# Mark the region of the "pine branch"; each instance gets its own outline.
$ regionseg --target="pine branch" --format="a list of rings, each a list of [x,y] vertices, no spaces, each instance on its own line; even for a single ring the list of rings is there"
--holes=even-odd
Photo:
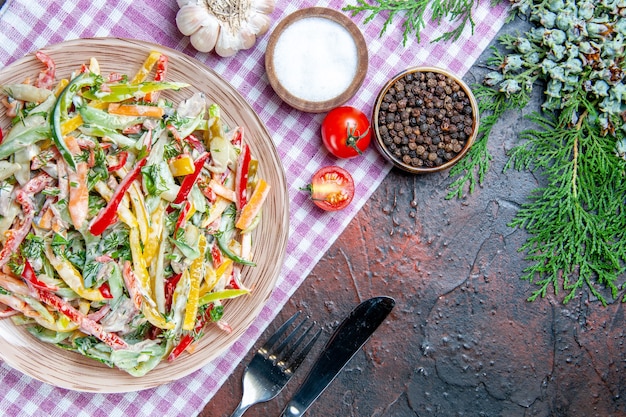
[[[383,36],[394,19],[400,15],[404,20],[402,24],[403,32],[403,47],[407,44],[409,35],[414,34],[419,42],[421,41],[421,34],[426,25],[426,12],[431,11],[430,19],[438,25],[445,21],[456,24],[453,28],[431,42],[457,40],[468,25],[470,26],[473,34],[475,23],[472,17],[472,10],[479,0],[418,0],[414,1],[398,0],[376,0],[371,3],[365,0],[357,0],[355,5],[344,6],[343,11],[351,12],[352,18],[361,12],[369,13],[364,22],[368,23],[380,15],[388,15],[380,31],[379,36]],[[502,1],[497,0],[494,5]]]
[[[539,288],[529,297],[529,301],[545,296],[551,287],[556,295],[561,287],[566,293],[564,304],[575,297],[581,289],[587,288],[604,305],[619,295],[619,276],[623,272],[626,253],[624,238],[626,219],[623,215],[624,196],[626,192],[626,182],[622,179],[626,163],[615,155],[613,137],[605,135],[584,116],[575,129],[568,125],[567,112],[563,112],[560,119],[534,114],[529,117],[542,128],[538,130],[527,130],[522,133],[524,144],[515,148],[510,161],[513,167],[540,172],[547,180],[547,185],[534,191],[528,203],[523,205],[509,226],[527,230],[530,236],[520,250],[525,252],[532,265],[524,270],[523,279],[534,282]]]

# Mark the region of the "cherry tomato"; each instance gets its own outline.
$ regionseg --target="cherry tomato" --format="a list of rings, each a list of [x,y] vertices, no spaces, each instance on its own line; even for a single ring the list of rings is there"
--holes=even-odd
[[[327,211],[335,211],[343,209],[349,205],[353,198],[355,189],[353,179],[349,172],[342,168],[337,166],[328,166],[320,169],[313,175],[311,183],[306,189],[310,192],[311,200],[320,208]]]
[[[369,120],[365,114],[356,108],[349,106],[342,106],[332,110],[327,114],[322,123],[321,130],[322,141],[329,152],[339,158],[352,158],[361,155],[369,145],[371,138],[371,130]]]

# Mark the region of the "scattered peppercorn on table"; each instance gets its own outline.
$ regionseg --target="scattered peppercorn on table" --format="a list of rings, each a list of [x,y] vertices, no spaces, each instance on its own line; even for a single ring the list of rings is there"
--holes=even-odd
[[[566,408],[568,415],[615,414],[623,405],[619,394],[622,350],[613,317],[619,312],[618,304],[586,316],[584,303],[563,307],[551,298],[529,306],[522,301],[528,285],[517,280],[524,264],[516,251],[523,238],[506,226],[514,207],[523,203],[535,180],[521,173],[500,174],[504,151],[524,122],[518,117],[504,122],[500,144],[493,143],[494,167],[488,174],[491,184],[462,200],[446,200],[446,172],[416,177],[396,171],[371,145],[361,157],[338,161],[321,144],[319,128],[323,115],[301,112],[282,102],[269,85],[263,66],[265,48],[272,29],[289,14],[306,7],[319,6],[341,10],[350,1],[276,1],[267,35],[260,35],[253,46],[227,57],[197,51],[176,25],[176,2],[112,2],[100,6],[90,1],[65,2],[13,0],[0,19],[0,65],[4,67],[51,44],[78,38],[105,37],[133,38],[177,49],[217,72],[244,96],[265,124],[280,155],[289,191],[289,239],[285,260],[275,288],[251,326],[219,357],[190,375],[136,392],[102,393],[80,384],[81,369],[76,369],[76,391],[55,387],[17,371],[4,361],[0,367],[2,382],[0,410],[5,415],[197,415],[229,415],[238,401],[241,371],[249,357],[250,349],[296,309],[306,310],[329,331],[360,299],[387,293],[399,302],[392,315],[311,411],[309,415],[440,415],[485,410],[488,415],[521,415],[530,408],[536,415],[547,415]],[[378,37],[385,18],[379,16],[366,23],[364,14],[351,17],[363,32],[369,53],[369,68],[362,86],[347,103],[371,115],[376,96],[387,80],[411,66],[439,66],[463,77],[489,45],[504,22],[507,7],[480,3],[474,10],[474,35],[467,29],[455,43],[432,42],[445,28],[432,23],[422,33],[420,42],[411,38],[403,46],[400,17],[391,23],[385,35]],[[320,211],[302,190],[320,167],[337,164],[352,174],[355,184],[355,197],[347,208],[333,213]],[[250,415],[276,415],[296,387],[293,383],[285,394],[269,404],[249,411]],[[190,161],[172,161],[172,170],[182,175],[191,171]],[[481,79],[473,72],[464,78],[469,85]],[[590,408],[576,393],[591,393]],[[252,216],[241,216],[244,229]],[[116,112],[139,111],[120,106]],[[62,155],[71,155],[71,149],[59,149]]]

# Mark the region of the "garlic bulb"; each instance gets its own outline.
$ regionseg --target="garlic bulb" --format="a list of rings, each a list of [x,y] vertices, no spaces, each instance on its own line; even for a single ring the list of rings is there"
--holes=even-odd
[[[193,47],[202,52],[209,52],[213,50],[222,57],[228,57],[234,55],[237,51],[251,48],[255,43],[257,38],[267,32],[271,24],[271,20],[269,16],[273,11],[275,6],[275,0],[176,0],[180,8],[176,17],[176,22],[179,30],[183,35],[188,36]]]

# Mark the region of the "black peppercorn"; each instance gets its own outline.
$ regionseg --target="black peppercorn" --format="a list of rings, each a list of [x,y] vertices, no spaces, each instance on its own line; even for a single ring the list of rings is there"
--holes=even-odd
[[[409,73],[395,82],[385,93],[376,118],[381,126],[379,132],[383,137],[383,143],[392,154],[402,163],[415,167],[436,167],[454,158],[463,148],[467,139],[474,133],[473,120],[474,115],[469,99],[458,83],[444,74],[427,71],[416,73]]]

